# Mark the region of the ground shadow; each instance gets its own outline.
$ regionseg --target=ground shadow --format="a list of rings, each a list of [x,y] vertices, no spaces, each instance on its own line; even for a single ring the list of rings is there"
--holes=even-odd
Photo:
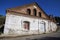
[[[32,39],[33,40],[60,40],[60,37],[42,37],[44,38]]]

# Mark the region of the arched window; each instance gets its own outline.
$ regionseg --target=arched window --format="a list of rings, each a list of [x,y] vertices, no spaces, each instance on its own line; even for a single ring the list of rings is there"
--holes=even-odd
[[[30,22],[26,21],[24,21],[23,24],[24,29],[29,30]]]
[[[31,14],[31,10],[29,9],[27,9],[27,13],[30,15]]]
[[[34,8],[33,11],[34,16],[36,16],[37,12],[36,8],[35,10]]]
[[[41,17],[41,12],[39,12],[39,17]]]

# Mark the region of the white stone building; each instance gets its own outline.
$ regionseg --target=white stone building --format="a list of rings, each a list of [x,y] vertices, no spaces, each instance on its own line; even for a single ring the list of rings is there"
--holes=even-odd
[[[57,30],[57,27],[54,19],[53,18],[48,16],[37,4],[38,3],[34,3],[26,5],[13,8],[7,9],[6,14],[7,12],[6,17],[6,18],[4,30],[4,34],[16,34],[23,35],[32,34],[36,34],[49,33],[53,32]]]

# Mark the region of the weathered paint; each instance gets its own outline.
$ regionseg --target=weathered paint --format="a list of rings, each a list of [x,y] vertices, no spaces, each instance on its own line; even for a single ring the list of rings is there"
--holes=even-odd
[[[57,27],[55,23],[53,22],[51,22],[48,20],[43,19],[39,18],[33,18],[22,16],[20,16],[9,14],[6,15],[6,20],[4,30],[4,34],[19,34],[23,35],[30,34],[36,34],[49,33],[51,31],[56,31]],[[23,21],[29,21],[30,23],[30,30],[24,30],[23,25]]]
[[[52,31],[56,31],[57,27],[57,25],[53,22],[51,22],[51,27]]]

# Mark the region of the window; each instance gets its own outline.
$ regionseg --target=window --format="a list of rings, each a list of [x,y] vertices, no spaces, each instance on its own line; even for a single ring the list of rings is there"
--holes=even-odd
[[[37,11],[35,10],[37,9],[33,9],[34,16],[36,16]]]
[[[31,10],[29,9],[27,9],[27,13],[30,15],[31,14]]]
[[[26,21],[22,22],[24,23],[23,26],[25,30],[29,30],[30,22]]]
[[[39,12],[39,17],[41,17],[41,12]]]

